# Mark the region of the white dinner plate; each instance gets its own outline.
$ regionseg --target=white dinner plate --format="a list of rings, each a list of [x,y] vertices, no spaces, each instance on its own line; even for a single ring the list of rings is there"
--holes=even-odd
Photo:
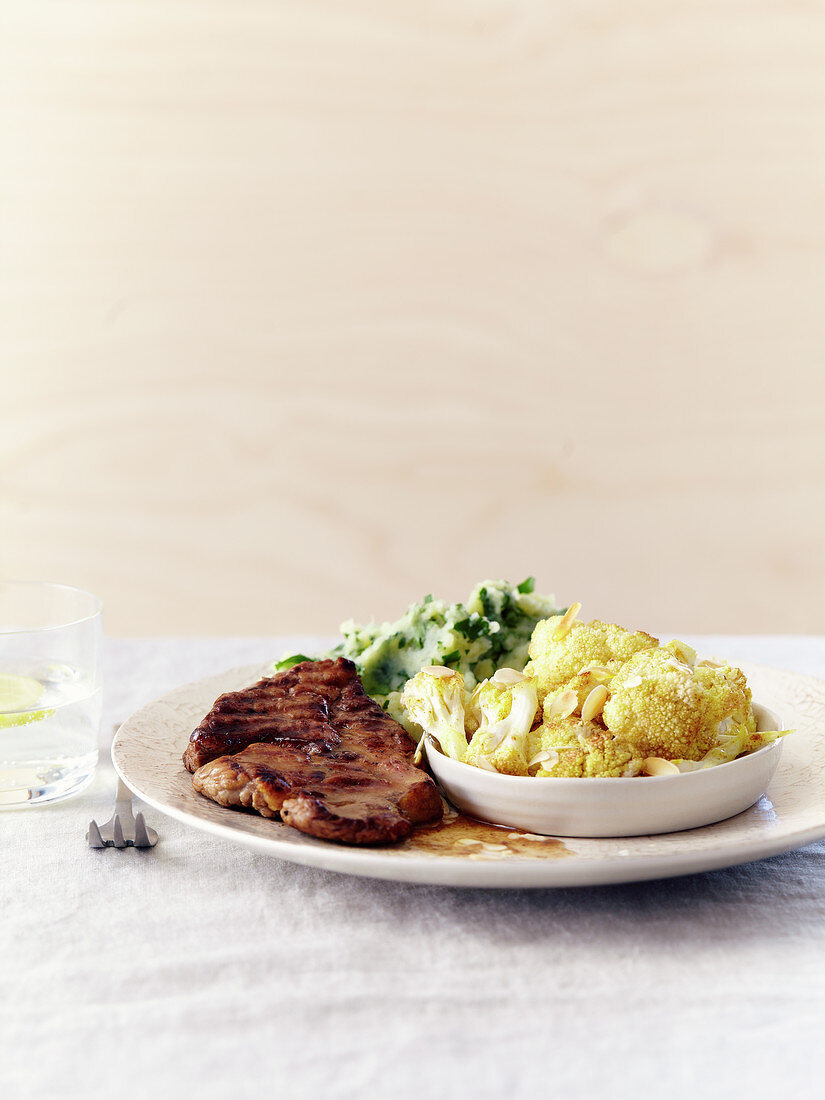
[[[232,670],[182,687],[140,709],[119,728],[111,751],[116,770],[133,792],[155,808],[195,828],[288,861],[346,873],[398,881],[474,887],[562,887],[638,881],[711,870],[772,856],[825,837],[825,681],[759,665],[742,664],[755,698],[778,713],[795,732],[784,739],[782,758],[764,796],[753,807],[727,820],[698,829],[653,836],[607,839],[551,838],[523,834],[473,821],[450,810],[439,827],[418,829],[409,840],[383,848],[354,848],[308,837],[283,824],[252,813],[224,808],[196,793],[181,758],[191,733],[221,693],[249,686],[271,669],[271,665]]]

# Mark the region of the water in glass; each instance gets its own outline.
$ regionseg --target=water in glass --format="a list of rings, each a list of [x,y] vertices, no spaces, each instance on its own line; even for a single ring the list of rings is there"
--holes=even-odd
[[[66,664],[4,661],[0,663],[0,805],[51,800],[78,790],[92,778],[98,757],[98,734],[101,706],[101,690],[95,672]]]

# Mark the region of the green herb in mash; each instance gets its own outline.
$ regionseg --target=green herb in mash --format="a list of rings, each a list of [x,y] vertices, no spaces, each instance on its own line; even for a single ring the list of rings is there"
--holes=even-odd
[[[399,700],[405,683],[426,665],[444,665],[461,673],[469,691],[504,665],[521,670],[527,660],[529,642],[536,623],[563,610],[555,607],[554,597],[535,594],[533,577],[516,586],[502,580],[485,581],[476,586],[465,603],[450,604],[427,595],[420,604],[413,604],[397,622],[362,626],[350,620],[340,627],[344,640],[324,656],[349,658],[356,664],[365,689],[387,711],[417,736],[420,732],[405,714]],[[279,663],[276,668],[287,668],[302,658],[293,656]]]

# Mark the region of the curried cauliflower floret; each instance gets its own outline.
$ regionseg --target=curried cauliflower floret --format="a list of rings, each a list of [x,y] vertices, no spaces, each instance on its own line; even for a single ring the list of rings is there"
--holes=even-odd
[[[749,733],[756,729],[756,724],[751,705],[752,694],[742,670],[728,665],[714,666],[700,663],[694,670],[694,676],[713,697],[719,722],[731,719],[734,724],[743,724],[749,726]]]
[[[586,624],[574,620],[581,604],[574,604],[564,616],[556,616],[539,622],[534,629],[529,648],[530,659],[524,671],[536,677],[539,699],[542,703],[548,694],[560,690],[573,689],[580,695],[588,685],[575,683],[576,679],[593,665],[605,677],[598,682],[606,683],[625,661],[640,651],[650,649],[658,645],[657,639],[643,632],[631,632],[617,625],[595,620]]]
[[[539,777],[611,777],[618,778],[638,775],[642,768],[642,759],[630,744],[612,734],[596,723],[573,716],[546,722],[531,734],[531,773]]]
[[[529,774],[527,761],[528,739],[538,707],[535,680],[511,669],[500,669],[492,679],[484,682],[475,689],[468,711],[476,717],[478,724],[470,742],[465,758],[466,763],[505,774],[525,776]]]
[[[770,732],[756,733],[757,722],[751,706],[751,691],[742,670],[731,666],[700,663],[695,670],[696,677],[705,687],[713,702],[714,718],[717,722],[717,733],[711,748],[701,759],[700,766],[710,766],[728,761],[745,752],[751,752],[776,738]]]
[[[400,700],[409,718],[437,740],[445,754],[459,761],[464,761],[467,747],[464,719],[467,696],[464,679],[460,672],[441,666],[427,666],[406,683]]]
[[[694,668],[678,657],[671,646],[639,652],[627,661],[611,681],[609,698],[605,704],[602,717],[607,730],[631,743],[642,756],[676,760],[699,761],[718,745],[720,734],[735,726],[749,732],[756,728],[750,705],[750,693],[740,670],[702,666]]]

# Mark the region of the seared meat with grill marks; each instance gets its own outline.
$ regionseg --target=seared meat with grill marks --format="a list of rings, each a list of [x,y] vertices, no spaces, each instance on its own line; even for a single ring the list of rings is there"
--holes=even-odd
[[[222,695],[192,735],[183,760],[193,775],[195,789],[224,806],[251,807],[267,817],[279,815],[287,823],[312,836],[354,844],[388,843],[409,835],[414,824],[437,820],[442,816],[441,798],[431,778],[411,763],[415,745],[404,729],[365,694],[353,662],[342,659],[304,662],[242,691]]]

